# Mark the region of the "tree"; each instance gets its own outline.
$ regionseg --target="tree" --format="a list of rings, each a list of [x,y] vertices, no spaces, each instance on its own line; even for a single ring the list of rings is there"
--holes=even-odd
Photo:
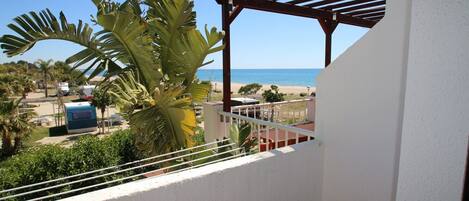
[[[53,61],[54,60],[43,61],[45,60],[39,60],[35,63],[39,66],[39,68],[43,75],[43,78],[45,90],[45,95],[46,99],[48,96],[48,77],[54,78],[51,75],[53,66],[51,65]],[[0,46],[3,48],[4,46],[5,45]],[[1,43],[3,39],[3,38],[0,41]]]
[[[264,93],[262,95],[265,101],[270,103],[284,101],[284,96],[287,94],[279,93],[279,89],[278,86],[274,85],[271,85],[270,87],[271,89],[264,91]],[[270,121],[274,122],[275,106],[273,105],[271,105],[271,108]]]
[[[4,99],[0,101],[0,131],[2,135],[2,156],[7,157],[12,155],[20,149],[22,145],[22,140],[32,131],[33,125],[29,121],[34,114],[28,110],[24,111],[20,111],[19,106],[22,99],[18,99],[12,100]]]
[[[262,85],[261,85],[257,83],[253,83],[241,87],[238,91],[238,93],[244,96],[255,94],[262,88]]]
[[[265,101],[270,103],[284,101],[284,96],[287,95],[283,93],[279,93],[279,89],[278,86],[274,85],[271,85],[270,87],[271,89],[264,91],[262,95]]]
[[[26,75],[8,74],[0,74],[0,97],[20,96],[21,95],[23,99],[26,97],[27,93],[31,92],[35,89],[35,85],[33,81]]]
[[[105,123],[104,118],[105,112],[107,107],[111,105],[113,102],[111,97],[107,91],[101,88],[96,88],[93,92],[93,97],[91,100],[91,104],[100,110],[101,114],[101,133],[104,133],[105,131]]]
[[[21,91],[22,99],[25,99],[28,93],[33,92],[36,88],[36,87],[35,83],[31,80],[29,76],[21,76],[19,80],[19,87],[21,87]]]
[[[74,64],[75,69],[86,64],[85,73],[90,72],[89,79],[103,72],[106,80],[102,85],[109,87],[111,82],[107,82],[112,76],[121,75],[119,80],[112,85],[118,90],[113,94],[118,98],[121,108],[135,108],[139,106],[126,104],[134,104],[139,97],[148,98],[142,110],[134,110],[129,116],[131,129],[140,134],[137,145],[144,151],[151,154],[159,153],[182,148],[192,146],[191,136],[195,133],[196,123],[195,114],[192,103],[206,97],[210,89],[208,85],[199,83],[196,78],[197,69],[212,62],[205,62],[206,55],[222,50],[223,46],[216,45],[223,39],[223,33],[219,32],[214,28],[210,29],[205,28],[205,37],[196,27],[195,14],[193,10],[194,2],[190,0],[127,0],[122,3],[105,0],[92,0],[98,11],[93,21],[103,29],[94,33],[91,27],[81,21],[76,24],[69,23],[62,12],[58,18],[48,10],[37,13],[32,12],[28,15],[22,15],[16,18],[15,23],[8,26],[20,36],[10,35],[5,35],[0,39],[1,47],[8,56],[15,56],[31,49],[38,41],[47,40],[65,40],[81,45],[84,49],[67,59],[65,63]],[[135,87],[141,91],[124,90],[129,86]],[[134,72],[129,74],[125,72]]]

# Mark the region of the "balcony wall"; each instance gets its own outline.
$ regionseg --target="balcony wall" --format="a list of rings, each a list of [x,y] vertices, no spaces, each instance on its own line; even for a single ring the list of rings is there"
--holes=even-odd
[[[266,152],[210,165],[204,167],[160,177],[150,178],[113,187],[65,199],[67,200],[151,200],[180,201],[239,201],[243,200],[250,201],[320,201],[321,167],[318,142],[310,141],[289,147],[285,147],[270,152]]]
[[[465,0],[412,0],[412,9],[407,79],[403,129],[399,172],[397,200],[434,201],[460,201],[462,196],[469,130],[469,1]]]
[[[404,98],[405,77],[407,58],[409,27],[409,12],[410,1],[390,0],[387,4],[386,16],[362,38],[341,55],[327,68],[317,78],[316,135],[324,144],[324,168],[323,201],[329,201],[390,201],[395,199],[397,172]]]

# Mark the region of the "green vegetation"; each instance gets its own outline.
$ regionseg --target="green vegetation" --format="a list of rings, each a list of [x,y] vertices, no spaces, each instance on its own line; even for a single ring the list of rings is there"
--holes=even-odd
[[[33,47],[38,41],[49,40],[63,40],[75,43],[86,48],[66,60],[66,64],[72,64],[76,67],[87,65],[85,72],[91,72],[90,79],[102,72],[106,72],[104,77],[109,78],[116,75],[120,78],[110,84],[102,83],[115,89],[114,96],[118,98],[119,108],[143,108],[139,110],[130,110],[129,116],[131,129],[138,134],[136,145],[148,154],[152,155],[194,145],[191,136],[195,133],[196,123],[195,115],[192,103],[205,98],[209,90],[209,85],[200,83],[195,76],[197,69],[211,62],[205,62],[206,55],[222,50],[223,46],[216,45],[223,39],[223,34],[214,28],[205,30],[205,37],[196,27],[196,16],[193,10],[194,2],[189,0],[129,0],[119,3],[113,1],[93,0],[98,11],[92,20],[102,29],[95,33],[90,26],[80,21],[76,24],[69,23],[62,12],[58,18],[48,10],[37,13],[33,12],[17,17],[14,24],[9,25],[18,35],[4,35],[0,40],[1,46],[9,57],[24,53]]]
[[[69,148],[62,147],[57,145],[49,145],[35,146],[16,155],[1,163],[0,165],[0,191],[3,190],[65,177],[95,170],[122,164],[138,160],[143,157],[135,145],[134,142],[136,136],[129,129],[116,132],[112,135],[102,138],[94,136],[86,136],[82,137],[74,144]],[[166,168],[165,172],[183,169],[188,167],[201,165],[205,163],[229,157],[240,152],[229,152],[236,147],[227,146],[213,150],[208,150],[209,147],[201,147],[188,151],[173,155],[170,157],[182,156],[186,156],[170,162],[151,165],[86,181],[51,189],[47,191],[35,193],[21,197],[20,201],[78,188],[102,183],[107,181],[119,179],[128,176],[159,169],[160,168]],[[236,142],[244,147],[253,148],[247,143],[256,142],[247,137],[250,130],[250,126],[245,126],[236,131],[238,135]],[[135,178],[78,192],[83,193],[139,179],[145,177],[137,177]],[[92,175],[99,175],[117,170],[118,169],[104,170]],[[41,188],[63,183],[61,182],[44,185]],[[192,137],[201,138],[195,141],[203,140],[203,135],[195,135]],[[134,165],[146,164],[157,160],[150,160],[145,163],[138,163]],[[218,144],[221,146],[229,144],[228,141]],[[132,165],[127,165],[121,169],[135,167]],[[85,175],[76,179],[83,179],[91,175]],[[0,197],[6,196],[9,194],[0,194]],[[194,153],[190,156],[187,156],[189,153]],[[56,197],[53,199],[58,199],[62,197]],[[229,153],[219,154],[223,152]]]
[[[251,124],[247,123],[246,123],[238,125],[234,124],[230,127],[230,139],[237,144],[237,147],[239,147],[243,149],[246,153],[250,153],[255,147],[257,144],[257,138],[250,136],[252,128]]]
[[[46,181],[76,174],[112,166],[136,160],[140,158],[133,143],[133,136],[129,130],[122,130],[115,133],[111,136],[102,139],[92,136],[86,136],[81,138],[69,148],[60,147],[56,145],[38,146],[32,148],[12,157],[1,164],[0,173],[0,189],[7,189],[39,182]],[[63,191],[70,188],[76,188],[86,185],[101,183],[112,178],[114,179],[124,177],[123,173],[87,182],[79,183],[72,186],[66,186],[62,188],[51,189],[50,191],[29,195],[32,197],[22,197],[22,199],[43,196],[49,193],[55,193]],[[6,196],[0,194],[0,197]]]
[[[2,146],[0,159],[1,158],[9,157],[18,152],[22,145],[24,138],[28,136],[32,130],[33,126],[29,121],[34,114],[27,110],[22,111],[20,112],[19,106],[22,99],[16,99],[12,100],[2,99],[0,102],[0,129],[2,137]]]
[[[253,83],[251,84],[250,84],[240,87],[239,91],[238,89],[238,94],[245,96],[250,95],[256,94],[262,87],[263,86],[257,83]]]
[[[32,129],[31,133],[24,141],[24,147],[31,147],[37,145],[36,141],[37,141],[49,136],[49,128],[43,127],[34,127],[36,128]]]
[[[264,91],[264,93],[262,95],[265,101],[268,102],[277,102],[284,101],[285,99],[286,94],[282,93],[279,93],[279,89],[278,86],[274,85],[270,85],[271,89]]]
[[[22,61],[0,64],[0,97],[4,97],[21,96],[25,99],[28,92],[33,92],[40,83],[41,88],[45,88],[45,79],[50,85],[52,81],[69,82],[71,87],[77,86],[86,83],[86,79],[82,72],[71,67],[63,62],[59,61],[54,63],[50,60],[46,62],[40,60],[34,64]],[[51,90],[47,89],[48,96],[50,91]],[[36,66],[37,63],[40,66]]]

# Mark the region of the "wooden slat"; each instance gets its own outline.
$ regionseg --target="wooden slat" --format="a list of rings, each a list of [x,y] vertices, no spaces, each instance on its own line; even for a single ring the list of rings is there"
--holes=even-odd
[[[304,6],[309,7],[316,7],[326,5],[333,3],[340,2],[344,0],[323,0],[321,1],[320,1],[309,4],[304,5]]]
[[[323,7],[319,8],[321,9],[328,10],[338,9],[342,8],[359,4],[375,1],[376,0],[355,0],[351,1],[335,4]]]
[[[294,1],[285,2],[288,4],[298,4],[310,2],[314,1],[312,0],[292,0]]]
[[[377,13],[363,14],[355,17],[363,18],[367,18],[372,17],[381,16],[385,15],[385,12],[375,12]]]
[[[350,15],[354,16],[362,14],[366,14],[380,11],[385,11],[385,7],[384,6],[382,7],[370,9],[361,10],[352,12],[343,13],[343,14]]]
[[[356,6],[349,7],[337,10],[335,10],[335,12],[340,12],[338,13],[353,11],[368,8],[370,8],[378,6],[385,5],[386,3],[386,1],[384,0],[381,1],[368,3]]]
[[[383,14],[382,16],[379,16],[367,18],[365,19],[375,21],[377,20],[381,20],[384,16]]]

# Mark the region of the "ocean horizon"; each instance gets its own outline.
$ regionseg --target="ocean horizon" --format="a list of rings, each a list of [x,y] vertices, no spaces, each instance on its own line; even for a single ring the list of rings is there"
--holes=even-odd
[[[234,83],[247,84],[251,83],[268,84],[268,85],[273,84],[283,86],[300,86],[311,87],[316,86],[316,78],[322,69],[302,68],[301,69],[285,68],[282,69],[278,68],[272,69],[262,68],[260,69],[231,69],[231,82]],[[217,82],[223,82],[222,69],[199,69],[197,73],[198,80]]]
[[[302,68],[295,69],[293,68],[276,68],[274,69],[262,68],[260,69],[231,69],[231,83],[237,83],[244,84],[257,83],[267,85],[273,84],[283,86],[297,86],[312,87],[316,86],[316,78],[322,69]],[[196,74],[198,79],[202,81],[223,82],[222,69],[199,69]],[[85,76],[89,76],[91,72],[87,72]],[[100,76],[104,75],[101,72]]]

